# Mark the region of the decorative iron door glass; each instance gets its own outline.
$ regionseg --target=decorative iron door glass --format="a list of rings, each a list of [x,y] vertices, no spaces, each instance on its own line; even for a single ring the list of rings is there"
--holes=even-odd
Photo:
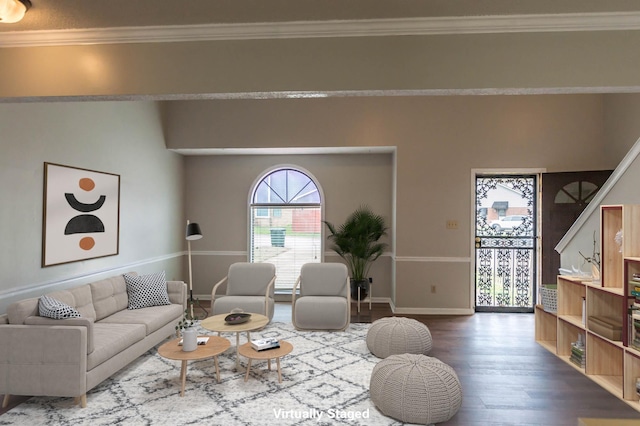
[[[44,162],[43,246],[42,259],[42,267],[119,254],[119,199],[120,179],[118,175]]]
[[[537,176],[484,175],[476,177],[476,225],[475,248],[476,311],[532,312],[534,304],[534,285],[536,278],[536,210]]]

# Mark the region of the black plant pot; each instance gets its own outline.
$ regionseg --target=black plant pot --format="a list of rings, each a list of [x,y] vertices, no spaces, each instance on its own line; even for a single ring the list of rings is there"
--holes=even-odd
[[[368,293],[368,281],[366,280],[354,281],[356,280],[351,279],[351,299],[357,302],[358,298],[358,288],[360,288],[360,301],[367,297]]]

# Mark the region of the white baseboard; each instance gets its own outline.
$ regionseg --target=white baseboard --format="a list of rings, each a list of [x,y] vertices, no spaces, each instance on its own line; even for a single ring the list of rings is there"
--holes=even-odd
[[[473,315],[476,311],[472,308],[408,308],[398,307],[389,299],[389,304],[393,313],[396,314],[419,315]]]
[[[475,310],[471,308],[396,308],[392,311],[396,314],[421,315],[473,315],[475,312]]]
[[[388,304],[394,314],[423,315],[473,315],[476,311],[472,308],[410,308],[396,307],[390,298],[386,297],[375,297],[371,300],[372,304]],[[211,300],[211,294],[203,295],[194,294],[194,298],[201,300]],[[361,309],[368,309],[368,300],[364,301],[361,301]],[[290,303],[290,295],[286,300],[276,300],[277,303]],[[285,294],[284,297],[288,297]]]

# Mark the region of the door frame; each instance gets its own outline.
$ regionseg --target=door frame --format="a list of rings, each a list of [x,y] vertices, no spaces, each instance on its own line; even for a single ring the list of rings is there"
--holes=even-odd
[[[536,194],[536,204],[541,207],[541,174],[547,172],[546,168],[511,168],[507,169],[491,168],[471,168],[470,185],[470,206],[469,251],[470,255],[469,286],[469,305],[475,314],[476,304],[476,288],[475,281],[476,263],[475,248],[476,212],[476,177],[479,175],[538,175]],[[541,229],[541,208],[538,206],[536,213],[536,227],[538,234],[534,237],[535,241],[536,259],[536,282],[533,283],[534,287],[533,292],[534,308],[537,299],[536,296],[540,283],[541,277],[541,239],[539,234]]]

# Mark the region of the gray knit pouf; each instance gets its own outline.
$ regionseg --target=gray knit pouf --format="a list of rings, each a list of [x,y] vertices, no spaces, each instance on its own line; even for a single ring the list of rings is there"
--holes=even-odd
[[[432,348],[432,337],[430,332],[426,325],[416,320],[403,317],[387,317],[374,321],[371,325],[368,331],[366,339],[367,346],[371,353],[380,358],[385,358],[390,355],[407,353],[418,354],[428,354]]]
[[[423,355],[409,354],[392,355],[378,363],[373,369],[370,381],[370,395],[373,402],[380,411],[385,415],[407,423],[422,424],[433,424],[448,421],[456,414],[462,404],[462,389],[458,378],[452,367],[435,358]]]

